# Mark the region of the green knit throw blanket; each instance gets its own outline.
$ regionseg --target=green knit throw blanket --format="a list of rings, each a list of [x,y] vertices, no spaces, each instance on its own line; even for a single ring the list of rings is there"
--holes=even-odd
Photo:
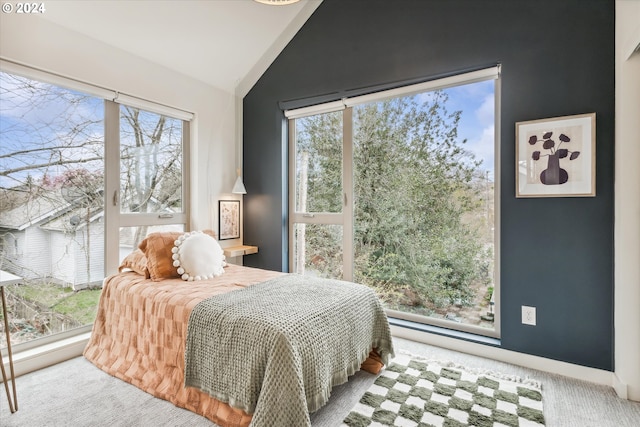
[[[374,347],[386,364],[393,350],[388,321],[380,302],[371,289],[365,286],[348,282],[290,274],[202,301],[192,311],[189,322],[185,355],[185,385],[199,388],[219,400],[253,415],[252,426],[310,426],[309,412],[314,412],[327,402],[333,386],[346,382],[349,376],[356,372]]]

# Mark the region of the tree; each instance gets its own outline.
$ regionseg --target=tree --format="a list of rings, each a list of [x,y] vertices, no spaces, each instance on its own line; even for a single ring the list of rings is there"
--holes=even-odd
[[[77,168],[81,165],[90,169],[103,158],[102,118],[102,102],[97,102],[89,96],[75,92],[53,85],[38,82],[22,77],[0,72],[0,111],[2,122],[0,133],[2,144],[0,151],[0,177],[4,177],[1,187],[8,188],[24,184],[28,173],[39,177],[57,175],[56,171],[62,170],[66,167]]]
[[[465,218],[482,212],[479,163],[464,147],[465,141],[459,141],[457,130],[461,112],[450,113],[446,107],[448,98],[445,92],[436,91],[422,103],[417,96],[384,101],[354,108],[354,137],[355,281],[373,285],[390,306],[401,304],[435,308],[455,303],[470,305],[475,294],[471,287],[474,282],[486,279],[486,254],[477,229]],[[341,206],[341,150],[341,124],[337,122],[339,114],[325,114],[304,119],[304,131],[299,137],[298,144],[308,155],[308,211],[340,212]],[[327,228],[307,230],[307,251],[322,260],[339,257],[332,250],[340,237],[331,234]],[[317,262],[314,266],[317,270],[330,269],[322,274],[335,275],[335,262]]]
[[[31,197],[56,197],[50,192],[52,183],[65,188],[68,197],[59,199],[59,203],[68,202],[69,196],[86,197],[88,193],[95,199],[96,188],[104,188],[104,101],[89,95],[7,73],[0,73],[0,112],[2,123],[0,130],[0,188],[3,192],[4,210],[24,202],[26,192]],[[163,210],[181,208],[182,168],[182,121],[122,105],[120,123],[121,208],[125,212],[154,212]],[[82,171],[102,180],[82,180],[74,171]],[[146,227],[139,227],[133,244],[139,243],[146,233]],[[68,191],[73,185],[73,192]]]
[[[124,106],[121,109],[121,209],[125,212],[159,212],[168,209],[180,209],[182,205],[182,130],[181,121]],[[133,243],[136,247],[147,235],[147,226],[136,227]]]

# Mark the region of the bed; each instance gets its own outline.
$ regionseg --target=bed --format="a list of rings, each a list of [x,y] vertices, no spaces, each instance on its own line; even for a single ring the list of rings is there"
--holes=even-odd
[[[157,397],[199,414],[224,427],[279,425],[310,425],[309,415],[327,402],[332,387],[341,383],[360,368],[376,374],[394,353],[387,320],[379,302],[367,287],[346,282],[330,281],[230,264],[226,266],[216,241],[213,262],[223,262],[215,274],[189,275],[176,259],[177,240],[190,234],[152,233],[121,265],[120,272],[105,279],[91,338],[84,352],[85,358],[104,371]],[[305,301],[312,301],[314,306],[296,311],[296,306],[304,307]],[[200,260],[200,265],[211,264],[212,256]]]

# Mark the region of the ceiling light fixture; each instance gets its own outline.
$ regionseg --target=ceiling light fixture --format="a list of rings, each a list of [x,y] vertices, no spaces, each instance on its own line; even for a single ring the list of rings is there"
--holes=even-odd
[[[299,1],[300,0],[254,0],[254,1],[265,4],[269,5],[273,5],[280,6],[293,4]]]

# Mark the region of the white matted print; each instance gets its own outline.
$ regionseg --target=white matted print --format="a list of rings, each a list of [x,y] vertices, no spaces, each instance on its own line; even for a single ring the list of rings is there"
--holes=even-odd
[[[516,123],[516,197],[584,197],[595,196],[595,113],[584,114]]]
[[[219,200],[219,240],[233,239],[240,238],[240,201],[236,200]]]

